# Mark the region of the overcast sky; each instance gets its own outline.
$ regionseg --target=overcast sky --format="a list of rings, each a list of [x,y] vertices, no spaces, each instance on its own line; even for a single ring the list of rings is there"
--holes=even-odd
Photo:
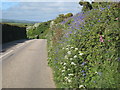
[[[80,12],[82,7],[78,4],[79,0],[78,0],[75,2],[62,2],[64,1],[57,2],[58,1],[54,2],[55,0],[51,1],[53,2],[37,2],[38,1],[34,2],[8,2],[6,1],[2,2],[2,7],[1,6],[0,8],[2,8],[2,17],[4,19],[9,19],[22,20],[37,21],[45,21],[50,20],[55,18],[60,14],[72,13],[75,14],[79,12]]]

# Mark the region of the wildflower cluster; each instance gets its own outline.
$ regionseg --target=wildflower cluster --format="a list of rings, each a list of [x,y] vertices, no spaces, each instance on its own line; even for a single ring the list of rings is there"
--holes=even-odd
[[[75,15],[57,25],[55,28],[61,28],[62,32],[62,36],[58,39],[57,38],[57,43],[53,44],[53,42],[51,38],[55,36],[53,36],[49,37],[48,42],[48,46],[49,53],[48,51],[49,60],[48,58],[49,64],[53,69],[54,71],[55,82],[56,80],[57,87],[64,88],[120,88],[118,83],[120,80],[117,78],[120,77],[119,73],[117,72],[118,68],[117,69],[120,56],[119,55],[120,51],[119,47],[120,33],[119,35],[120,31],[118,24],[118,8],[116,8],[117,3],[110,3],[110,5],[105,6],[105,3],[103,3],[103,7],[95,8],[91,10],[84,13],[82,12]]]

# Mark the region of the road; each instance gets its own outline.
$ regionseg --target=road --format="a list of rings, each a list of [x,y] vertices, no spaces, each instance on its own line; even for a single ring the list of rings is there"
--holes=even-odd
[[[27,40],[14,45],[7,50],[3,52],[2,56],[0,58],[2,58],[2,88],[55,88],[55,85],[53,79],[52,71],[50,67],[48,66],[47,57],[47,40],[41,39],[36,39],[32,40]]]

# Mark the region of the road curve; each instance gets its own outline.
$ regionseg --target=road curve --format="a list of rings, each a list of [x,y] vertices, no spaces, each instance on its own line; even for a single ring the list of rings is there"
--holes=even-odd
[[[52,71],[50,67],[48,66],[47,61],[47,40],[43,39],[36,39],[34,40],[30,40],[29,43],[21,44],[18,48],[11,50],[11,52],[3,58],[2,63],[2,88],[55,88],[55,85],[53,80]]]

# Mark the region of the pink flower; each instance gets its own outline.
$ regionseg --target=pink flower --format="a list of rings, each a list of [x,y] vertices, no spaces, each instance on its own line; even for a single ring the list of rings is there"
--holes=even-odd
[[[115,19],[118,20],[118,18]]]
[[[104,42],[103,38],[100,34],[100,42]]]

